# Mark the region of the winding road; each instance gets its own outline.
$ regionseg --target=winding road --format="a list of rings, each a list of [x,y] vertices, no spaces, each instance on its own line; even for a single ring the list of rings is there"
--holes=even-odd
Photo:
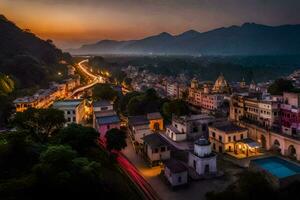
[[[78,67],[80,71],[81,71],[88,77],[89,77],[90,80],[92,80],[92,82],[86,85],[82,86],[78,88],[73,91],[71,96],[75,96],[74,95],[87,89],[92,87],[98,83],[104,83],[104,81],[103,77],[95,75],[92,73],[87,69],[83,66],[83,62],[84,63],[88,62],[88,59],[87,59],[85,60],[84,60],[78,63],[77,67]]]

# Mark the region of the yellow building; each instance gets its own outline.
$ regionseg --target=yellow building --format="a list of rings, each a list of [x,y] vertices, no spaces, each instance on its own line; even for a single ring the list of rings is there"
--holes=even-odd
[[[158,112],[154,112],[156,113],[148,113],[147,116],[148,121],[149,119],[149,124],[150,130],[154,131],[163,130],[164,128],[163,118],[162,117],[160,113]]]
[[[212,145],[213,150],[220,153],[226,153],[234,157],[239,158],[243,158],[252,156],[261,155],[259,151],[261,145],[252,139],[248,137],[248,129],[236,125],[230,122],[223,122],[219,123],[209,126],[209,138]]]

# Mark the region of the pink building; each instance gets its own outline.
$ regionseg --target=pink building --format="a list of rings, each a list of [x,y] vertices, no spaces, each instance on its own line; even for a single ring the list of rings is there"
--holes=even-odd
[[[98,117],[96,113],[96,121],[95,126],[96,129],[99,133],[99,138],[103,141],[105,142],[105,136],[107,132],[108,131],[114,128],[120,129],[120,120],[118,116],[114,113],[111,113],[111,115],[99,116]]]
[[[281,116],[281,120],[282,132],[286,134],[293,135],[298,135],[299,132],[300,134],[300,102],[299,104],[300,98],[300,94],[294,93],[284,93],[283,96],[283,102],[280,106]]]

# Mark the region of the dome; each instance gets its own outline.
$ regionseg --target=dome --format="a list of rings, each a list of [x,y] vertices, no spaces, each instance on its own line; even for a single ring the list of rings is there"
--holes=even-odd
[[[208,140],[204,138],[202,138],[198,139],[195,143],[196,145],[201,146],[207,146],[211,144],[209,140],[208,142]]]
[[[220,74],[220,75],[215,82],[213,89],[213,92],[218,93],[230,93],[230,88],[227,82],[222,74]]]
[[[194,154],[201,158],[202,157],[206,157],[210,155],[211,155],[212,150],[211,149],[211,144],[208,140],[204,138],[201,138],[197,140],[194,144]]]

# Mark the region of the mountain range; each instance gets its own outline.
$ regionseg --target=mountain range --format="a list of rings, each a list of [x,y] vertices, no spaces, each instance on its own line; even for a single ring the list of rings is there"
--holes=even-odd
[[[16,83],[17,88],[27,88],[39,86],[46,84],[57,74],[57,71],[62,71],[66,69],[66,67],[59,63],[62,59],[70,63],[72,58],[68,53],[64,53],[53,44],[51,40],[43,40],[38,37],[29,30],[24,30],[18,27],[14,22],[10,21],[4,16],[0,14],[0,75],[2,74],[9,75]]]
[[[281,55],[300,54],[300,25],[292,25],[270,26],[252,23],[246,23],[240,26],[236,26],[224,27],[201,33],[194,30],[190,30],[178,35],[172,35],[166,32],[156,35],[137,40],[118,41],[114,40],[102,40],[94,44],[89,44],[83,45],[78,49],[70,49],[69,52],[75,54],[137,54],[188,55]]]

